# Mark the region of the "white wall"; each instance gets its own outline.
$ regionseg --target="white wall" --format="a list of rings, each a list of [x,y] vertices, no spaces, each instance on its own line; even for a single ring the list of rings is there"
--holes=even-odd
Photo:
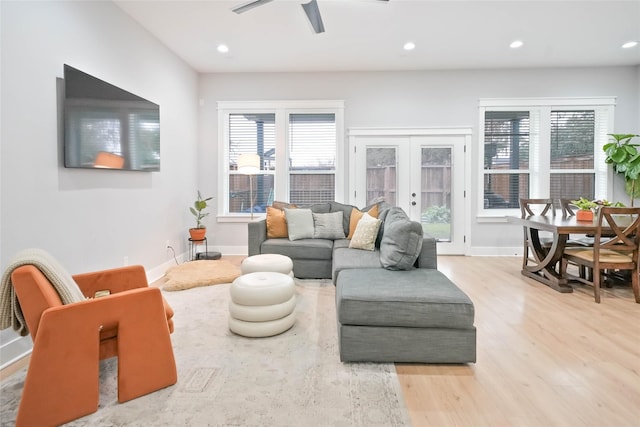
[[[174,260],[164,245],[169,239],[179,253],[186,250],[187,229],[191,222],[188,206],[194,201],[197,185],[197,74],[111,2],[46,1],[42,2],[1,2],[2,103],[1,192],[0,258],[3,266],[20,248],[42,247],[55,255],[72,273],[122,266],[126,256],[129,264],[143,264],[148,271]],[[62,149],[59,140],[57,81],[62,78],[65,63],[95,76],[160,105],[161,123],[161,171],[152,173],[105,170],[65,169],[62,165]]]
[[[143,264],[152,279],[159,277],[174,260],[165,247],[166,240],[171,240],[178,253],[185,252],[187,232],[191,219],[187,209],[194,198],[197,185],[197,74],[110,2],[2,2],[0,4],[1,50],[0,251],[2,271],[16,251],[33,246],[50,251],[72,273],[122,266],[126,256],[129,264]],[[62,165],[57,93],[66,63],[161,105],[161,172],[153,173],[65,169]],[[13,340],[18,335],[8,329],[0,332],[0,366],[11,362],[30,346],[29,339]]]
[[[476,182],[478,170],[477,148],[478,102],[480,98],[527,97],[572,97],[617,96],[615,132],[632,132],[640,128],[638,87],[639,77],[637,67],[612,67],[605,68],[451,71],[379,72],[222,74],[208,74],[201,77],[200,94],[203,104],[200,114],[201,162],[202,169],[200,179],[215,188],[217,184],[217,128],[216,101],[255,100],[345,99],[345,130],[354,127],[444,127],[468,126],[473,128],[471,170],[472,182]],[[502,224],[478,224],[473,212],[470,216],[470,234],[471,253],[511,253],[513,248],[521,249],[521,233],[519,227]],[[224,250],[241,252],[246,246],[246,224],[228,223],[210,224],[214,232],[210,236],[215,245]],[[626,199],[620,184],[613,198]],[[472,198],[471,206],[476,206],[476,187],[470,189]],[[505,226],[513,229],[513,233],[504,233]]]

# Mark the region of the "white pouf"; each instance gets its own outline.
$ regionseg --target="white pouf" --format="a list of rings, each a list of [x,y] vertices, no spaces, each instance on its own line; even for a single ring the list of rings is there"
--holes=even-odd
[[[230,288],[231,300],[229,304],[229,327],[232,332],[247,337],[266,337],[279,334],[291,328],[295,322],[295,285],[291,276],[277,272],[255,272],[242,275],[234,280]]]
[[[235,319],[231,317],[229,319],[229,327],[232,332],[246,337],[257,338],[267,337],[277,335],[286,331],[294,325],[295,321],[295,312],[292,312],[287,316],[280,319],[270,321],[258,322],[251,322]]]
[[[250,256],[244,259],[241,264],[241,268],[242,274],[257,272],[277,272],[289,275],[293,277],[293,262],[289,257],[277,254],[262,254]]]
[[[242,275],[235,279],[232,283],[230,289],[231,300],[237,304],[252,306],[261,306],[277,304],[287,301],[294,295],[295,287],[293,279],[286,274],[274,272],[256,272]]]
[[[251,322],[261,322],[275,320],[282,318],[289,315],[294,311],[296,303],[296,299],[294,294],[288,301],[277,304],[262,306],[253,306],[236,304],[232,300],[229,304],[229,312],[231,317],[235,319]]]

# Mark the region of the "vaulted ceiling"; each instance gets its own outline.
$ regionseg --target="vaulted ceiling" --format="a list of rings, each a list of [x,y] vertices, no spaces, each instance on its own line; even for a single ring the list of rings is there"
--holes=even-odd
[[[169,48],[199,72],[253,72],[469,69],[640,65],[640,45],[625,50],[620,46],[627,41],[640,41],[640,0],[563,1],[525,0],[498,1],[364,0],[317,0],[325,29],[325,33],[315,34],[300,4],[310,0],[273,0],[238,15],[230,9],[249,0],[209,0],[199,1],[177,0],[146,1],[114,0],[116,4]],[[524,42],[521,48],[509,48],[510,43],[517,40]],[[413,42],[416,48],[409,51],[402,48],[406,42]],[[221,43],[229,47],[227,53],[216,50]]]

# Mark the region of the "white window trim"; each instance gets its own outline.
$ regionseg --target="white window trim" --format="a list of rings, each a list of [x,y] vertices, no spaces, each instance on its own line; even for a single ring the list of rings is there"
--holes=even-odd
[[[229,130],[228,115],[242,113],[275,113],[276,133],[276,158],[288,158],[287,150],[289,145],[287,127],[287,119],[289,114],[308,113],[335,113],[336,129],[335,199],[339,201],[344,199],[345,173],[344,144],[344,100],[282,100],[278,101],[217,101],[218,121],[218,152],[223,154],[219,156],[218,169],[218,193],[225,197],[218,197],[217,216],[217,222],[248,222],[252,221],[250,214],[228,213],[228,206],[229,166],[228,158],[229,154],[228,140]],[[285,167],[276,167],[274,191],[276,195],[286,195],[286,200],[281,196],[281,201],[288,201],[289,188],[288,171]],[[253,220],[264,218],[265,214],[254,214]]]
[[[611,96],[607,97],[591,97],[523,98],[489,98],[479,100],[478,162],[479,173],[476,222],[504,222],[507,215],[520,215],[519,209],[493,209],[489,210],[484,208],[484,176],[486,172],[484,168],[484,120],[486,111],[507,111],[518,109],[525,111],[536,112],[544,110],[544,114],[553,110],[571,109],[576,107],[600,111],[604,108],[608,117],[607,121],[609,128],[605,129],[597,129],[598,121],[596,121],[596,134],[605,135],[613,132],[614,118],[614,109],[616,102],[616,97]],[[605,162],[605,155],[601,146],[595,148],[594,165],[594,173],[596,173],[596,198],[611,198],[613,191],[612,171],[607,166]],[[530,169],[513,171],[509,170],[501,170],[501,172],[514,172],[531,173],[533,169],[544,163],[548,165],[550,161],[548,152],[543,153],[539,150],[533,150],[534,146],[539,146],[539,141],[544,138],[549,139],[550,130],[547,125],[539,126],[539,135],[530,134]],[[534,193],[538,197],[549,197],[539,193]],[[533,182],[530,191],[534,192],[534,186],[538,184]],[[567,173],[571,171],[563,169],[561,173]],[[532,120],[540,119],[532,116]]]

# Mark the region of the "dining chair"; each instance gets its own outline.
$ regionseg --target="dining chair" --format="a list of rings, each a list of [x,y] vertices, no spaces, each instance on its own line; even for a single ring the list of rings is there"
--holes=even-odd
[[[571,203],[572,200],[576,200],[576,198],[560,198],[558,199],[559,209],[562,213],[562,216],[565,217],[575,216],[575,211],[573,210],[577,207]]]
[[[578,235],[573,234],[569,236],[565,246],[569,247],[573,246],[592,247],[594,240],[593,235],[580,234]],[[571,202],[579,198],[561,198],[557,199],[558,203],[558,208],[564,218],[575,217],[575,211],[578,208]]]
[[[636,303],[640,303],[640,290],[638,274],[638,260],[640,240],[640,208],[601,207],[598,211],[596,231],[594,237],[594,244],[592,248],[584,248],[574,247],[565,249],[561,263],[561,275],[566,276],[568,263],[572,263],[589,270],[590,274],[585,274],[582,268],[579,277],[571,277],[581,282],[592,285],[594,289],[594,295],[596,303],[601,303],[600,290],[603,280],[609,273],[629,270],[630,274],[632,287]]]
[[[522,218],[535,215],[549,216],[555,216],[555,208],[552,199],[548,198],[531,199],[527,198],[520,198],[519,201],[520,209]],[[530,261],[539,262],[539,260],[532,259],[529,249],[529,237],[527,231],[527,227],[523,227],[524,238],[523,239],[523,268],[524,270]],[[540,240],[542,247],[546,249],[550,248],[553,242],[553,237],[545,236],[541,236]]]

